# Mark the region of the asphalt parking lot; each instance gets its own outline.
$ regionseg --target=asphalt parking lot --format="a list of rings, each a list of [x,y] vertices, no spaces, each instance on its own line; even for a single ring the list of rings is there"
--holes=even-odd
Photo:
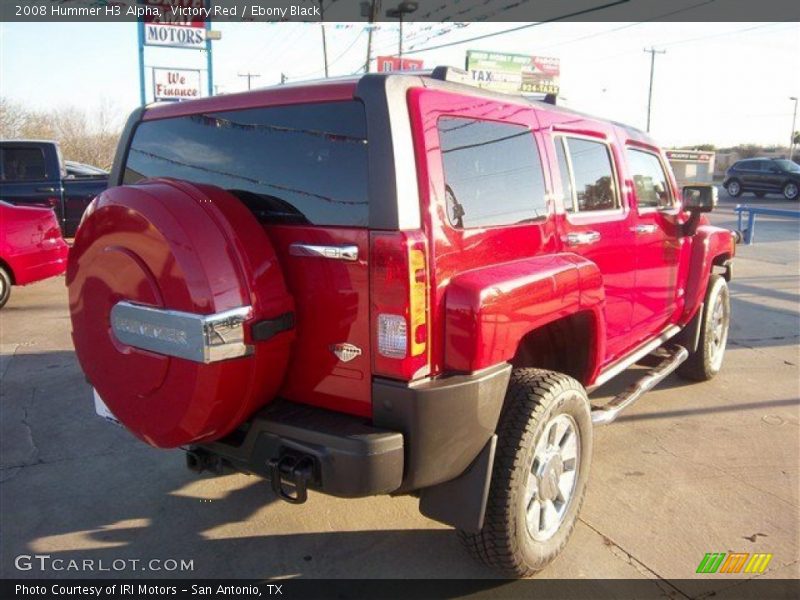
[[[199,477],[185,469],[182,451],[156,451],[95,416],[87,387],[72,350],[66,292],[62,277],[17,290],[0,316],[0,506],[2,521],[0,572],[1,577],[168,576],[261,578],[270,577],[468,578],[493,576],[464,554],[453,531],[419,515],[414,498],[335,499],[314,493],[301,508],[275,500],[266,482],[248,476]],[[587,499],[577,528],[563,555],[538,576],[546,578],[648,578],[656,590],[667,580],[695,577],[696,567],[706,552],[766,552],[775,555],[763,577],[800,578],[800,276],[800,222],[760,217],[755,246],[739,246],[732,286],[733,320],[725,366],[715,381],[692,385],[672,376],[610,426],[596,430],[593,466]],[[192,560],[192,572],[127,570],[111,573],[16,569],[15,557],[34,554],[66,559]],[[721,596],[755,575],[706,577],[708,588]],[[734,228],[733,201],[723,195],[721,206],[711,219],[718,224]],[[610,383],[594,395],[598,403],[626,385],[629,380]],[[778,197],[759,200],[765,206],[796,208]],[[755,203],[750,195],[737,201]]]

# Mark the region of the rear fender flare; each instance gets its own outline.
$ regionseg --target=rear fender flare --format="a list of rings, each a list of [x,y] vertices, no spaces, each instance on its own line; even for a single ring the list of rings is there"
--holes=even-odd
[[[592,344],[588,373],[589,381],[599,367],[605,348],[605,322],[603,314],[605,295],[602,276],[596,264],[574,253],[561,253],[552,255],[534,257],[478,269],[457,275],[450,283],[446,291],[445,324],[445,370],[460,372],[473,372],[513,358],[523,338],[535,329],[586,310],[592,315],[593,335],[585,342]]]

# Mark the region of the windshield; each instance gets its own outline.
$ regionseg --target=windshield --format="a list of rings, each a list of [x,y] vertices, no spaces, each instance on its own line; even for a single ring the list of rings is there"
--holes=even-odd
[[[796,172],[800,173],[800,165],[799,165],[793,161],[786,159],[779,159],[774,161],[782,170],[792,172]]]

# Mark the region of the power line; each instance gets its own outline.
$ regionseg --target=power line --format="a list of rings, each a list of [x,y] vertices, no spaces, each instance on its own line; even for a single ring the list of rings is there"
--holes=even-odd
[[[745,32],[766,27],[770,27],[779,25],[790,24],[781,22],[774,22],[725,32],[669,42],[658,43],[653,45],[663,47],[670,47],[686,43],[689,43],[711,38],[721,37]],[[628,56],[633,52],[639,50],[628,50],[623,52],[601,57],[592,58],[583,62],[584,64],[605,61],[624,56]]]
[[[463,44],[496,36],[523,30],[587,14],[606,9],[623,4],[627,4],[629,0],[618,0],[606,4],[566,14],[543,21],[528,24],[511,28],[497,32],[489,33],[465,39],[413,50],[406,51],[406,54],[414,54]]]
[[[621,26],[595,33],[538,48],[540,50],[544,50],[561,46],[605,35],[651,22],[678,14],[715,2],[717,0],[704,0],[704,1],[679,9],[664,13],[642,21],[633,23],[628,23]]]

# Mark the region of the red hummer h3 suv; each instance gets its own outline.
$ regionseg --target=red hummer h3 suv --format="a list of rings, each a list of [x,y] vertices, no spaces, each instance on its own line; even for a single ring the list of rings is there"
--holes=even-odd
[[[122,137],[108,188],[89,207],[75,239],[67,274],[74,343],[99,409],[153,447],[186,449],[189,468],[221,473],[231,469],[267,477],[278,497],[302,504],[309,488],[340,497],[416,494],[422,514],[456,527],[471,553],[505,574],[526,575],[544,567],[566,544],[584,497],[591,462],[593,425],[605,424],[674,370],[694,380],[711,379],[721,368],[730,318],[728,287],[736,239],[732,232],[709,225],[704,215],[717,201],[713,187],[678,188],[662,152],[645,133],[538,101],[480,90],[460,83],[458,71],[441,67],[428,74],[368,74],[355,79],[308,83],[151,107],[133,112]],[[643,359],[651,367],[637,383],[605,405],[593,408],[586,394]]]

